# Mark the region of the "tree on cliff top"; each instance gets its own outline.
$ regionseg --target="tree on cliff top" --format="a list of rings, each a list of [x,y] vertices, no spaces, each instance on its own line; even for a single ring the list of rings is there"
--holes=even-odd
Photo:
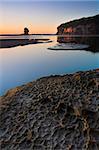
[[[24,29],[24,34],[27,35],[29,34],[29,30],[26,26]]]

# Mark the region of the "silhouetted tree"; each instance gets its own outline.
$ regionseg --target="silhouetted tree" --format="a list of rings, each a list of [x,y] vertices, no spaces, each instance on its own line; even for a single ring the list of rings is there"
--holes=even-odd
[[[29,34],[29,29],[25,27],[24,30],[24,34],[27,35]]]

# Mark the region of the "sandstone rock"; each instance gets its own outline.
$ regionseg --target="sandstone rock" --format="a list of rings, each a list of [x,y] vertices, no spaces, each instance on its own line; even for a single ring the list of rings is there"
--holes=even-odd
[[[1,97],[0,102],[1,100],[0,111],[0,139],[1,150],[9,149],[19,150],[17,149],[24,150],[22,149],[31,150],[69,150],[67,149],[76,150],[98,150],[99,148],[99,92],[97,92],[97,86],[99,83],[99,69],[91,71],[79,72],[74,74],[59,76],[55,76],[45,77],[37,80],[30,83],[14,89],[10,91],[5,95]],[[83,89],[83,85],[87,87]]]

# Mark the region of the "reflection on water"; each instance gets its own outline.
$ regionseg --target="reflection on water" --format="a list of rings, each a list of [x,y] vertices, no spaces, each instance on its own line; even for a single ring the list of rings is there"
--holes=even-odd
[[[63,74],[77,72],[75,71],[88,70],[98,68],[99,68],[99,53],[94,53],[87,51],[80,50],[68,51],[70,50],[62,51],[52,51],[47,49],[47,48],[55,45],[56,43],[57,45],[57,36],[47,36],[44,38],[48,38],[52,40],[54,42],[50,43],[34,44],[25,46],[21,46],[17,47],[0,49],[0,95],[4,94],[8,89],[24,84],[28,82],[44,76],[46,76],[54,74]]]
[[[75,36],[77,37],[71,36],[58,36],[57,38],[57,42],[62,43],[71,43],[84,44],[89,45],[89,49],[87,50],[94,52],[99,52],[99,37],[94,37],[90,36],[92,37],[84,36],[77,36],[79,37]]]

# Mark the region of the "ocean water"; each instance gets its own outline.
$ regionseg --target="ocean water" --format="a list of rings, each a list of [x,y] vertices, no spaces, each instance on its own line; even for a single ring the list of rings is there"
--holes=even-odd
[[[99,52],[95,52],[99,50],[97,46],[95,48],[95,41],[92,42],[92,48],[90,48],[90,51],[82,50],[49,50],[48,47],[51,47],[55,45],[59,42],[63,42],[67,41],[67,39],[63,40],[59,39],[59,37],[55,36],[32,36],[24,37],[22,38],[48,38],[52,40],[52,42],[48,43],[33,44],[24,46],[20,46],[11,48],[6,48],[0,49],[0,95],[2,95],[8,90],[17,86],[19,86],[27,83],[28,82],[35,80],[42,77],[53,75],[60,75],[69,73],[73,73],[78,71],[89,70],[97,68],[99,68]],[[12,38],[19,38],[15,36],[13,37],[9,37]],[[5,38],[10,38],[6,36],[7,37],[2,37]],[[23,37],[18,37],[21,38]]]

